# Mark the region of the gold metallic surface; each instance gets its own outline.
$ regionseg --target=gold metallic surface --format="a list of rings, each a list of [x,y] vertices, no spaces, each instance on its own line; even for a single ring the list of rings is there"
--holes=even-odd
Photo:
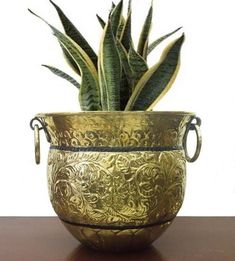
[[[35,160],[36,164],[40,164],[40,142],[39,127],[37,124],[35,124],[34,129],[34,137],[35,153]]]
[[[141,228],[120,230],[116,229],[117,230],[111,229],[98,229],[79,226],[74,226],[68,223],[62,222],[67,229],[75,238],[79,238],[80,242],[94,249],[108,251],[122,251],[139,250],[149,245],[154,242],[156,238],[160,237],[165,230],[170,226],[171,222],[167,222],[160,225],[157,225],[146,228]]]
[[[153,147],[159,146],[163,147],[170,146],[182,146],[183,137],[185,133],[186,125],[195,114],[190,113],[180,112],[179,113],[167,112],[83,112],[75,114],[42,114],[36,115],[44,121],[51,138],[52,145],[75,147],[103,146],[116,147],[136,146]]]
[[[185,180],[185,160],[183,151],[147,152],[127,152],[123,153],[97,152],[68,152],[56,150],[51,150],[49,154],[48,171],[48,175],[49,191],[52,204],[58,216],[64,220],[81,224],[90,224],[100,226],[114,225],[119,227],[128,226],[141,226],[170,220],[174,218],[182,204],[184,196]]]
[[[196,133],[197,140],[196,149],[196,150],[193,156],[191,157],[189,156],[187,148],[187,142],[186,138],[188,137],[188,134],[190,130],[190,128],[187,128],[185,134],[184,147],[183,145],[185,152],[185,157],[187,161],[193,163],[191,162],[195,162],[198,158],[200,154],[201,150],[202,142],[202,138],[200,128],[198,125],[193,125],[193,129]]]
[[[109,250],[113,249],[120,250],[141,247],[151,243],[167,228],[178,212],[183,202],[185,188],[186,172],[185,168],[186,162],[183,142],[188,125],[194,116],[190,113],[180,112],[176,113],[158,112],[85,112],[74,114],[43,114],[37,115],[47,127],[51,140],[51,147],[48,159],[48,184],[51,202],[57,215],[63,220],[65,225],[70,232],[83,243],[97,249]]]

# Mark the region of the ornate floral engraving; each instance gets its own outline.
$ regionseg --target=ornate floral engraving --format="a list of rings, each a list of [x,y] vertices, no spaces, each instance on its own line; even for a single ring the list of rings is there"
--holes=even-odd
[[[141,113],[135,113],[95,113],[91,114],[87,113],[83,113],[75,115],[56,115],[43,118],[48,127],[48,130],[52,139],[52,144],[58,146],[87,147],[91,146],[95,147],[99,146],[124,147],[136,146],[140,147],[175,146],[181,146],[186,125],[192,115],[188,114],[169,114]]]
[[[53,206],[57,214],[64,220],[81,224],[108,225],[115,225],[119,226],[132,225],[136,226],[141,225],[167,221],[175,217],[183,201],[185,184],[185,166],[184,151],[145,152],[118,152],[113,153],[109,152],[70,152],[55,150],[51,150],[49,154],[48,167],[48,176],[50,197]]]
[[[166,229],[179,210],[183,201],[185,186],[185,153],[181,149],[186,127],[193,114],[187,113],[123,112],[89,112],[74,114],[49,114],[40,116],[46,125],[52,139],[48,162],[48,183],[51,202],[56,212],[70,232],[81,241],[96,248],[111,249],[142,246],[152,242]]]

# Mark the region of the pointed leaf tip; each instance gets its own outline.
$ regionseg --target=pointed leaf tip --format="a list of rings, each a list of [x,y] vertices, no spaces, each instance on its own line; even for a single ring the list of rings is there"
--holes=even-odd
[[[77,88],[79,89],[80,88],[80,84],[72,77],[66,73],[57,68],[55,68],[55,67],[43,64],[42,65],[42,66],[48,69],[53,73],[58,76],[66,80],[72,84]]]
[[[100,57],[101,69],[103,72],[103,77],[104,77],[107,88],[107,98],[108,110],[120,110],[120,92],[121,70],[121,65],[118,51],[116,45],[115,39],[112,30],[112,26],[110,21],[109,20],[105,27],[104,34],[101,45],[101,53]]]
[[[97,68],[97,59],[98,59],[96,54],[90,45],[84,37],[65,14],[59,6],[55,4],[52,0],[49,0],[55,8],[62,24],[64,28],[66,35],[68,36],[80,46],[86,53],[89,56],[93,63],[96,68]]]
[[[156,40],[151,43],[148,47],[147,53],[148,55],[161,43],[169,37],[176,33],[177,32],[184,27],[180,27],[175,30],[167,34],[162,36]]]
[[[159,62],[149,69],[142,77],[137,84],[132,95],[129,100],[125,110],[151,110],[156,104],[167,92],[171,87],[177,75],[180,65],[180,53],[182,45],[184,41],[184,32],[181,37],[170,43],[165,49]]]
[[[152,23],[153,10],[153,6],[151,5],[149,9],[148,13],[143,26],[142,29],[138,44],[137,51],[146,61],[147,55],[148,44],[149,36],[150,32]]]
[[[97,14],[96,15],[96,16],[102,28],[104,29],[104,28],[106,24],[104,20]]]
[[[124,0],[121,0],[118,4],[111,12],[109,16],[110,18],[112,29],[114,36],[117,36],[119,26],[121,22],[122,17],[123,1]]]
[[[30,9],[28,8],[27,10],[32,14],[36,16],[36,17],[40,17]]]

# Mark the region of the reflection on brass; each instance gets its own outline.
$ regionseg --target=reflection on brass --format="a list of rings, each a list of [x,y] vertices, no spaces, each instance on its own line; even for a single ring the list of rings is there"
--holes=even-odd
[[[96,249],[115,250],[133,249],[143,247],[157,239],[170,224],[178,212],[183,202],[185,187],[186,172],[185,168],[186,162],[183,146],[186,130],[188,131],[191,126],[194,115],[189,113],[178,112],[83,112],[75,114],[44,114],[37,115],[47,127],[51,140],[51,147],[48,159],[48,183],[50,198],[55,211],[69,231],[81,242]]]

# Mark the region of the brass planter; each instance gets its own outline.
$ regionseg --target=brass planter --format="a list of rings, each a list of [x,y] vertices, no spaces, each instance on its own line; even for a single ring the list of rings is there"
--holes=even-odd
[[[123,250],[138,249],[150,244],[159,237],[172,222],[181,207],[184,197],[186,173],[186,160],[195,161],[199,154],[201,145],[201,138],[199,130],[200,121],[193,113],[179,112],[83,112],[74,114],[40,114],[32,120],[31,127],[35,129],[36,153],[37,162],[40,162],[39,139],[38,133],[40,129],[44,130],[51,145],[48,160],[48,185],[51,202],[55,211],[67,229],[81,242],[93,248],[103,250]],[[197,149],[193,159],[187,155],[186,144],[187,135],[190,130],[196,130],[198,140]],[[33,124],[37,120],[39,124]]]

